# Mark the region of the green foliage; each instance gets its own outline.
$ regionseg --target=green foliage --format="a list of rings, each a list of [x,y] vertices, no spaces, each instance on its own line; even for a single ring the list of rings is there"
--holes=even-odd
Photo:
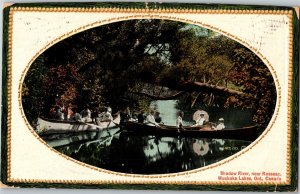
[[[262,123],[269,120],[275,105],[276,94],[272,77],[266,67],[256,55],[238,43],[210,30],[193,25],[174,21],[162,20],[129,20],[105,25],[82,32],[60,42],[49,49],[36,60],[28,72],[23,85],[23,104],[25,112],[30,121],[40,116],[48,116],[49,109],[59,102],[75,104],[81,109],[87,105],[97,109],[104,106],[110,106],[116,111],[127,105],[137,109],[142,108],[146,110],[150,103],[149,99],[143,96],[130,95],[130,91],[143,91],[150,92],[147,88],[147,83],[159,86],[171,86],[175,89],[178,82],[192,81],[204,83],[244,92],[246,96],[222,95],[222,91],[216,94],[209,91],[191,92],[186,100],[190,105],[205,104],[211,106],[239,107],[253,109],[255,113],[253,120],[257,122]],[[169,93],[173,91],[169,89]]]
[[[268,69],[259,58],[250,51],[245,49],[239,49],[235,51],[235,55],[233,58],[234,63],[234,67],[230,73],[231,78],[234,83],[238,86],[243,87],[243,91],[250,95],[246,96],[240,97],[232,97],[228,100],[226,105],[231,106],[236,106],[251,109],[255,112],[252,120],[260,124],[266,124],[270,120],[273,113],[276,102],[276,91],[273,79],[271,73]]]
[[[47,104],[45,96],[46,95],[48,94],[45,89],[46,85],[43,84],[43,80],[48,73],[49,69],[43,65],[44,62],[42,57],[39,57],[37,60],[36,59],[27,73],[26,78],[22,86],[22,101],[23,109],[29,121],[34,121],[36,120],[38,116],[42,115],[42,114],[45,109],[46,104]]]

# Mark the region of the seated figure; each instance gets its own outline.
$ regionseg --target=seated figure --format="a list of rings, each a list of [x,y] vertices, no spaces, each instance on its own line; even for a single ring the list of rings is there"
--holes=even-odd
[[[224,119],[222,118],[220,118],[217,125],[214,129],[215,130],[221,130],[225,128],[224,121]]]

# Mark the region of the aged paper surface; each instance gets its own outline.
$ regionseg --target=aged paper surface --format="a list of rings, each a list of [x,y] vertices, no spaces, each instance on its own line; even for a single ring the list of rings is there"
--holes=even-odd
[[[124,12],[103,12],[99,11],[93,12],[68,12],[28,11],[14,10],[11,15],[13,19],[11,26],[12,30],[11,95],[11,143],[10,180],[24,180],[44,182],[81,183],[127,183],[198,184],[214,184],[221,183],[235,184],[239,183],[250,184],[284,184],[289,182],[288,165],[289,157],[288,150],[288,139],[289,129],[288,124],[289,89],[288,80],[291,65],[289,55],[290,33],[290,21],[288,15],[282,14],[234,14],[226,13],[220,14],[194,13],[156,13],[151,11],[146,13]],[[26,123],[20,102],[20,87],[27,69],[36,56],[58,41],[71,35],[87,29],[117,21],[128,19],[149,19],[151,18],[176,20],[196,24],[214,30],[242,43],[256,53],[263,60],[270,70],[274,78],[278,94],[277,103],[273,117],[264,133],[246,149],[219,162],[202,168],[180,173],[156,175],[134,175],[119,173],[93,167],[63,156],[44,144],[34,136],[33,131]]]
[[[295,10],[298,18],[299,20],[299,7],[295,7]]]
[[[0,188],[13,188],[13,187],[6,185],[1,182],[0,184]]]

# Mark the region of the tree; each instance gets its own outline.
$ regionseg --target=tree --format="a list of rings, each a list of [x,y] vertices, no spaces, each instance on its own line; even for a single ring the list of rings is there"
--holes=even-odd
[[[255,113],[253,117],[253,121],[262,124],[266,125],[271,118],[276,104],[276,90],[273,79],[271,73],[261,60],[254,53],[249,50],[243,49],[239,49],[235,51],[235,55],[233,58],[234,63],[234,67],[230,73],[233,82],[238,86],[242,87],[244,92],[250,94],[247,96],[233,96],[227,100],[226,106],[236,106],[251,109],[253,109]]]
[[[109,106],[116,110],[129,103],[134,107],[140,106],[151,103],[149,99],[160,99],[179,98],[185,95],[190,97],[189,106],[202,103],[212,106],[238,107],[254,109],[255,113],[253,120],[259,123],[263,123],[269,120],[275,107],[276,94],[273,79],[267,68],[257,56],[246,48],[233,40],[204,28],[180,22],[164,20],[129,20],[105,25],[82,32],[58,43],[43,53],[31,67],[25,79],[24,86],[24,102],[26,108],[34,107],[39,115],[47,115],[47,104],[52,104],[58,99],[65,103],[76,103],[80,106],[90,105],[94,107]],[[34,79],[44,85],[28,85]],[[38,98],[43,102],[42,106],[38,105],[36,100],[29,100]],[[26,110],[32,119],[38,116]],[[49,73],[50,77],[43,78]],[[148,86],[153,86],[150,91]],[[72,72],[69,76],[66,72]],[[43,94],[49,90],[49,94]]]

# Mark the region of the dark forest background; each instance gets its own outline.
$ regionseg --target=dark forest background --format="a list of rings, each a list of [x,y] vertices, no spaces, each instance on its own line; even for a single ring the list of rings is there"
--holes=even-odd
[[[133,109],[147,109],[152,100],[179,99],[179,104],[182,108],[205,107],[238,108],[251,110],[253,122],[263,126],[267,125],[273,114],[276,102],[276,91],[272,75],[264,63],[251,51],[239,43],[212,31],[198,26],[174,21],[162,20],[129,20],[105,25],[82,32],[66,39],[54,45],[48,49],[35,60],[28,71],[23,84],[22,93],[23,108],[29,122],[34,123],[38,117],[51,117],[50,112],[56,105],[75,106],[80,110],[87,106],[97,109],[108,106],[112,107],[115,112],[121,109],[125,106],[129,106]]]

